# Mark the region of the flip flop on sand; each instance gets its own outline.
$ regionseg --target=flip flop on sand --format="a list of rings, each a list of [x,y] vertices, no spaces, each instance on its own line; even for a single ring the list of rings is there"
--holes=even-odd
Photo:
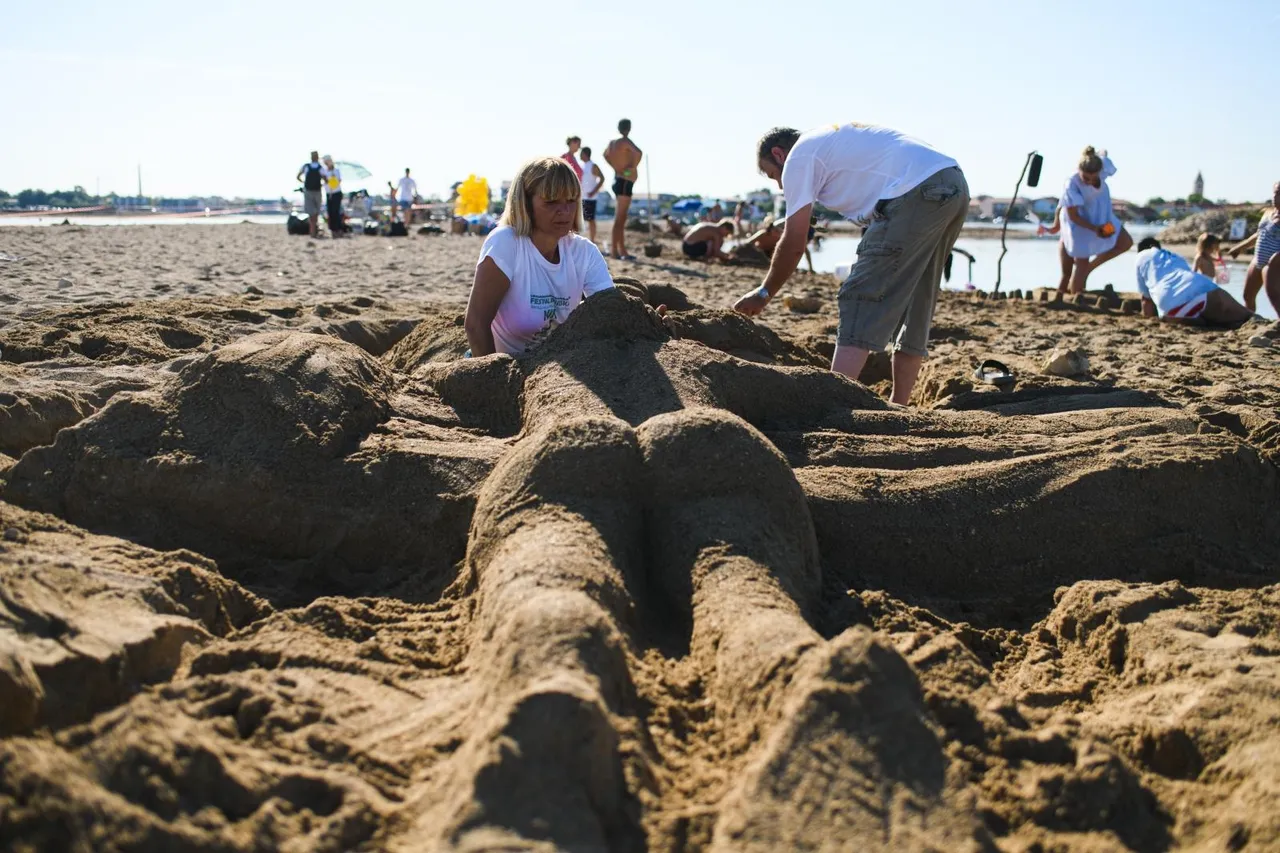
[[[1012,370],[1006,364],[994,359],[985,359],[974,372],[974,378],[979,382],[1001,388],[1009,387],[1016,383],[1017,379]]]

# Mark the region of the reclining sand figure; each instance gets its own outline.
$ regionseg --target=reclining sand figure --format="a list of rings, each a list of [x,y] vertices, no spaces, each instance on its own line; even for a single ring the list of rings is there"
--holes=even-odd
[[[472,651],[472,671],[498,692],[483,698],[483,732],[456,755],[456,774],[445,774],[455,795],[424,816],[451,849],[530,849],[549,840],[558,849],[609,850],[643,849],[626,780],[644,777],[644,754],[620,755],[616,730],[634,728],[640,713],[627,659],[635,657],[638,616],[689,627],[689,653],[711,677],[707,689],[730,751],[753,756],[728,796],[715,830],[712,850],[773,850],[823,844],[815,811],[884,840],[884,849],[983,849],[984,831],[946,800],[945,757],[925,718],[917,681],[900,654],[857,627],[826,643],[806,620],[821,587],[817,544],[802,491],[785,460],[761,434],[731,414],[702,408],[652,417],[635,431],[617,419],[582,418],[566,420],[526,438],[493,472],[482,491],[474,518],[467,566],[480,592],[477,634],[487,641]],[[562,817],[551,828],[537,818],[550,812]],[[549,718],[560,735],[544,736]]]

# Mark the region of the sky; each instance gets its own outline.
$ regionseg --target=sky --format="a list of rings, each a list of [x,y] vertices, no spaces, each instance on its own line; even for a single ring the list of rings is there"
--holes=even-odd
[[[864,2],[860,0],[606,3],[450,2],[226,2],[205,4],[119,0],[113,3],[45,0],[6,4],[0,35],[0,190],[72,188],[133,194],[140,162],[145,195],[288,196],[311,148],[362,164],[382,183],[411,166],[422,196],[443,192],[472,173],[499,185],[531,156],[562,153],[566,136],[576,133],[600,156],[620,117],[633,120],[633,138],[646,153],[637,191],[735,196],[768,184],[755,167],[755,140],[776,124],[804,128],[853,120],[890,126],[928,142],[959,161],[974,194],[1010,195],[1028,151],[1046,156],[1039,195],[1057,195],[1085,144],[1108,150],[1119,171],[1110,181],[1114,197],[1140,201],[1189,195],[1198,169],[1211,199],[1263,200],[1280,174],[1280,116],[1273,99],[1280,6],[1272,0],[1229,0],[1209,6],[1184,0],[1095,4],[1040,2]]]

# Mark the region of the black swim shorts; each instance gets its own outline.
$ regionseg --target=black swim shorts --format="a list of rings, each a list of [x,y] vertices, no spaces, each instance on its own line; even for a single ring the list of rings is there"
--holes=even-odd
[[[616,178],[612,185],[612,189],[615,196],[622,197],[630,197],[633,195],[634,181],[630,181],[620,178]]]
[[[584,199],[582,203],[583,211],[583,217],[584,221],[594,221],[596,217],[597,199]]]
[[[682,242],[682,250],[685,256],[692,259],[699,259],[704,257],[708,254],[709,242],[700,242],[694,243]]]

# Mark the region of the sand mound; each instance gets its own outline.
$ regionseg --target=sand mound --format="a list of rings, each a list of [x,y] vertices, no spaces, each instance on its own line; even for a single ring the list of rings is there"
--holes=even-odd
[[[274,332],[250,336],[188,364],[162,386],[113,402],[94,417],[60,433],[54,445],[29,451],[9,473],[6,495],[24,505],[49,511],[88,527],[161,547],[187,547],[224,561],[223,569],[243,579],[254,579],[290,601],[313,596],[327,589],[369,589],[396,582],[425,563],[446,570],[460,555],[471,505],[470,486],[485,476],[499,446],[437,428],[420,437],[396,417],[390,399],[394,381],[380,363],[357,348],[325,336]],[[265,560],[289,562],[289,567],[261,563]]]
[[[288,305],[265,296],[169,301],[170,315],[206,338],[188,351],[163,344],[158,302],[61,311],[7,322],[0,334],[30,343],[34,360],[0,367],[5,423],[0,534],[0,835],[16,849],[245,850],[867,850],[1270,849],[1280,842],[1274,808],[1280,593],[1277,578],[1274,355],[1237,336],[1158,327],[1113,311],[1056,311],[1021,300],[942,299],[941,335],[910,411],[816,365],[811,342],[831,340],[832,283],[814,276],[802,292],[825,302],[818,314],[772,313],[768,330],[713,308],[672,308],[666,279],[592,296],[528,355],[460,359],[459,302],[389,303],[357,291]],[[700,278],[671,271],[709,306],[744,283],[719,267]],[[1036,368],[1059,346],[1088,354],[1089,376],[1042,376]],[[972,367],[993,355],[1020,374],[1013,392],[973,385]],[[58,329],[110,339],[96,359],[40,335]]]

